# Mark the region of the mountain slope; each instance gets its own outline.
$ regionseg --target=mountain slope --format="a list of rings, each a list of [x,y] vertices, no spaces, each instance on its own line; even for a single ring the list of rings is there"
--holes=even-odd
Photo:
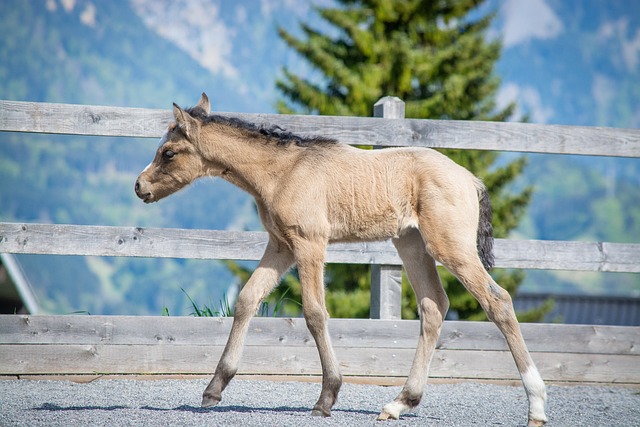
[[[4,83],[0,88],[0,98],[37,101],[169,108],[174,99],[186,106],[196,101],[202,89],[225,95],[226,86],[212,87],[210,73],[182,51],[146,28],[125,2],[103,2],[96,6],[87,1],[69,2],[74,7],[65,9],[60,2],[17,2],[0,2],[0,73]],[[152,158],[158,141],[2,133],[0,137],[4,155],[0,161],[0,219],[13,221],[207,228],[243,227],[255,220],[248,196],[224,182],[198,184],[165,202],[152,206],[143,205],[131,191],[137,174]],[[188,304],[179,287],[204,301],[221,297],[232,278],[219,263],[169,260],[113,259],[96,260],[91,258],[27,256],[22,259],[45,309],[55,312],[86,311],[94,313],[159,313],[164,304],[174,313],[182,313]],[[93,10],[93,18],[87,21],[86,10]],[[229,101],[229,106],[242,107]],[[238,98],[226,94],[228,100]]]
[[[503,104],[516,98],[522,111],[529,113],[533,122],[571,125],[640,128],[640,3],[617,0],[605,2],[570,0],[532,0],[524,7],[516,0],[495,3],[501,7],[495,30],[503,36],[505,47],[497,70],[503,78],[501,97]],[[596,157],[532,155],[522,181],[535,184],[535,192],[527,216],[517,233],[521,237],[542,239],[640,242],[640,160]],[[529,272],[522,289],[552,292],[580,292],[618,294],[640,294],[640,274],[565,273]]]

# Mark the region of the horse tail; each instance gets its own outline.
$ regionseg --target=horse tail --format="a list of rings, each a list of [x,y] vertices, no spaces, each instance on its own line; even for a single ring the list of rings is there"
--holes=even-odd
[[[489,194],[483,183],[477,180],[476,185],[479,203],[479,220],[477,232],[477,248],[479,256],[486,270],[490,271],[494,265],[495,260],[493,250],[494,239],[493,238],[492,215],[492,209]]]

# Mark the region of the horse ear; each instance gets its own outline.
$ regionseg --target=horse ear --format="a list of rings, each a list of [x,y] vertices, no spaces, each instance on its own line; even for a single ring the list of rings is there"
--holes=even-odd
[[[196,107],[199,107],[203,109],[207,115],[210,113],[210,102],[208,96],[203,92],[199,101]]]
[[[174,117],[178,123],[179,122],[184,121],[184,111],[175,103],[173,103],[173,111]]]
[[[176,122],[178,126],[189,139],[194,135],[197,128],[196,120],[178,106],[177,104],[173,103],[173,112]]]

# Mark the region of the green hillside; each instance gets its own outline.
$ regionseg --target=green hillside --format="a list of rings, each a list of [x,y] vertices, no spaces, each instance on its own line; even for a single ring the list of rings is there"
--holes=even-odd
[[[54,11],[48,10],[41,1],[0,2],[0,99],[31,101],[166,108],[174,101],[189,106],[206,87],[223,99],[233,99],[223,87],[212,87],[210,74],[184,53],[145,27],[124,1],[102,2],[94,26],[82,24],[83,2],[78,2],[69,13],[60,6]],[[160,204],[149,206],[140,203],[132,190],[137,173],[152,159],[158,141],[150,140],[1,133],[0,142],[4,154],[0,159],[0,219],[4,221],[46,222],[105,225],[210,228],[242,227],[252,221],[253,213],[247,196],[225,182],[203,182]],[[232,279],[221,263],[204,261],[36,256],[20,256],[45,310],[56,312],[88,311],[98,313],[159,314],[162,307],[167,306],[171,313],[185,313],[188,302],[179,287],[188,288],[190,295],[203,301],[220,298]]]
[[[528,2],[529,9],[515,1],[493,2],[501,6],[497,26],[504,30],[505,48],[497,70],[503,79],[505,102],[516,95],[521,111],[529,114],[532,121],[552,124],[640,128],[640,3],[623,0],[599,1],[566,0],[548,1]],[[516,233],[516,237],[556,240],[604,241],[626,243],[640,243],[640,160],[582,156],[531,155],[521,185],[534,185],[535,191],[525,219]],[[529,271],[521,289],[549,292],[640,295],[640,274],[630,274]],[[538,12],[532,16],[531,8]]]

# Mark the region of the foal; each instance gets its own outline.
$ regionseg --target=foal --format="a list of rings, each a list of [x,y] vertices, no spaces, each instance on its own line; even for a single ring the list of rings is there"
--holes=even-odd
[[[323,269],[327,244],[334,242],[391,239],[399,253],[418,301],[421,330],[416,353],[404,388],[395,400],[383,407],[378,420],[397,419],[421,401],[430,363],[449,303],[437,273],[435,260],[439,261],[457,277],[477,300],[505,337],[521,376],[529,402],[529,425],[537,426],[545,424],[545,387],[524,343],[509,294],[495,283],[487,271],[493,265],[491,209],[486,187],[468,171],[434,150],[423,148],[397,148],[371,151],[362,150],[321,137],[299,137],[276,127],[264,128],[239,120],[209,114],[211,104],[204,93],[196,107],[184,110],[174,104],[173,111],[175,119],[162,138],[152,163],[143,170],[135,184],[135,193],[146,203],[155,202],[179,190],[201,176],[219,176],[246,191],[255,198],[261,220],[269,236],[268,245],[259,265],[238,296],[232,329],[212,380],[203,393],[202,407],[214,406],[220,402],[222,392],[236,373],[249,322],[263,300],[278,283],[281,277],[293,264],[297,264],[302,286],[303,315],[319,351],[323,377],[321,394],[312,411],[313,415],[329,416],[341,386],[342,378],[327,330],[328,314],[325,307]]]

